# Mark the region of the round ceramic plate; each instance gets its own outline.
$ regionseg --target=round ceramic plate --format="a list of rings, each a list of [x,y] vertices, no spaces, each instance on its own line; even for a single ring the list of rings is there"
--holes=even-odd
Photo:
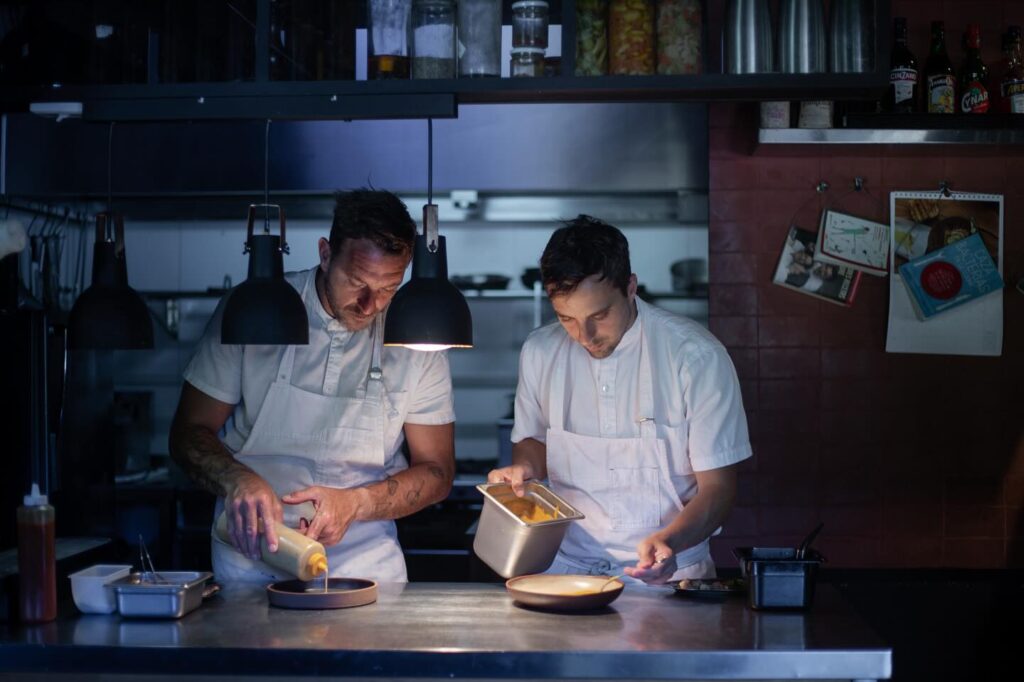
[[[609,582],[607,576],[573,575],[555,575],[540,574],[516,577],[506,581],[506,588],[517,604],[540,608],[565,611],[597,609],[606,606],[615,600],[623,592],[624,584],[617,579]]]
[[[270,604],[277,607],[299,609],[323,609],[346,608],[360,606],[375,602],[377,598],[377,583],[371,580],[354,578],[329,578],[326,593],[320,579],[307,582],[296,580],[276,582],[267,586],[267,592]]]

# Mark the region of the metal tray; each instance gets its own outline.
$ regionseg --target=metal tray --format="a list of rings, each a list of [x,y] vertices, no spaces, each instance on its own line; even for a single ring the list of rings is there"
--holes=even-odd
[[[116,596],[118,610],[122,616],[148,618],[179,618],[198,607],[201,603],[206,591],[205,584],[214,575],[209,572],[160,572],[161,582],[142,582],[142,573],[134,573],[127,577],[110,584]]]
[[[473,548],[478,557],[499,575],[506,578],[544,572],[554,559],[570,523],[585,516],[540,483],[531,481],[526,484],[525,498],[537,505],[553,518],[549,520],[529,523],[518,517],[506,504],[518,499],[507,483],[483,484],[476,486],[485,499],[475,537]]]

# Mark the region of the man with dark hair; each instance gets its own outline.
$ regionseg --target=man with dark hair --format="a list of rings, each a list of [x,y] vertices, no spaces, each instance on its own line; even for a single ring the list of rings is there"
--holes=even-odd
[[[364,189],[338,193],[330,239],[319,238],[319,266],[284,276],[300,292],[310,322],[308,346],[222,345],[220,339],[224,300],[219,304],[189,365],[171,432],[170,451],[175,460],[197,484],[218,496],[216,514],[226,511],[231,544],[212,538],[213,569],[220,579],[276,580],[286,578],[261,561],[260,539],[264,534],[270,551],[277,551],[276,521],[297,529],[326,545],[331,576],[360,576],[386,581],[406,581],[406,571],[393,520],[446,498],[454,476],[453,402],[447,354],[381,346],[384,311],[401,283],[412,252],[416,228],[403,203],[391,193]],[[404,439],[408,446],[409,462],[399,453]]]
[[[588,216],[580,216],[554,232],[540,261],[542,281],[558,320],[533,332],[522,347],[513,432],[513,465],[489,472],[489,482],[509,482],[517,494],[523,494],[525,480],[547,478],[555,491],[587,517],[570,525],[549,573],[624,574],[650,584],[716,575],[707,542],[730,512],[736,493],[736,464],[752,455],[736,372],[723,346],[703,326],[646,304],[636,297],[637,277],[631,271],[627,239],[617,228]]]

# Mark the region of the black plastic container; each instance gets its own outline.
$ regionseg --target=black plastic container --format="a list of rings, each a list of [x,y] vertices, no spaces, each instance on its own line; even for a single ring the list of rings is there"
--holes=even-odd
[[[783,609],[807,609],[813,601],[817,571],[824,558],[814,550],[808,549],[803,558],[797,558],[797,548],[756,548],[734,548],[733,552],[740,564],[741,572],[748,584],[748,601],[750,608],[758,610]]]

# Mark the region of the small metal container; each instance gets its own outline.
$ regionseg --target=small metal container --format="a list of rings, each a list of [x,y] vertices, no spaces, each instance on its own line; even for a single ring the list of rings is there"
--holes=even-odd
[[[749,607],[756,610],[779,609],[806,609],[812,604],[815,589],[817,570],[823,560],[822,556],[814,550],[808,550],[804,558],[797,558],[798,550],[794,548],[758,548],[744,547],[734,549],[733,554],[738,559],[743,577],[747,579]]]
[[[125,617],[160,618],[179,618],[198,607],[202,601],[206,582],[213,576],[211,572],[160,572],[161,582],[142,582],[142,574],[136,573],[110,584],[116,595],[118,611]]]
[[[483,484],[476,486],[485,499],[474,542],[474,553],[500,576],[507,578],[543,572],[551,565],[571,522],[584,518],[582,514],[542,484],[528,481],[524,498],[517,498],[508,483]],[[516,506],[522,500],[536,504],[549,520],[525,522],[509,505]]]

